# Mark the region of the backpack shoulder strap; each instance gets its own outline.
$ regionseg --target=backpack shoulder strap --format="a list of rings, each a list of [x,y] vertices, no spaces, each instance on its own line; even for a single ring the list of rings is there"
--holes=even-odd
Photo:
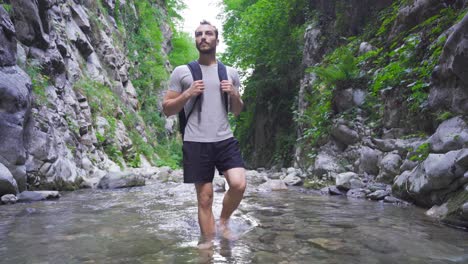
[[[218,60],[218,75],[220,82],[224,80],[228,80],[227,68],[226,67],[222,62]],[[223,93],[223,101],[226,112],[227,114],[229,109],[228,104],[229,104],[228,97],[227,93]]]
[[[182,139],[184,137],[186,124],[187,124],[188,120],[201,96],[197,96],[193,104],[191,109],[189,110],[188,114],[186,114],[184,108],[179,112],[179,130],[182,135]],[[187,64],[188,67],[192,75],[192,77],[194,81],[198,80],[202,80],[202,72],[199,64],[196,60]]]
[[[201,80],[203,79],[201,68],[198,62],[198,61],[195,60],[187,64],[187,65],[190,70],[194,81]]]

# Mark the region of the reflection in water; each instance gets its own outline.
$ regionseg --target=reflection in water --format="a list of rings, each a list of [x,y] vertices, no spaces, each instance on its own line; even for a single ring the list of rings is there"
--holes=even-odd
[[[328,263],[468,263],[468,236],[465,231],[449,228],[426,217],[421,209],[413,208],[402,208],[382,203],[316,195],[296,189],[282,192],[257,192],[252,189],[247,191],[245,199],[231,221],[230,228],[240,238],[234,242],[216,237],[213,247],[205,250],[198,249],[197,244],[200,234],[197,222],[196,198],[193,186],[181,184],[161,183],[156,185],[120,190],[83,190],[63,194],[61,200],[3,206],[0,207],[0,263]],[[215,194],[214,213],[218,217],[221,210],[222,194]]]

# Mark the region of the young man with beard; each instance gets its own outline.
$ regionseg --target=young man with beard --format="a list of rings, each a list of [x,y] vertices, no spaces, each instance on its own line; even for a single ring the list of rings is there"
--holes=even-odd
[[[215,234],[215,222],[212,210],[213,196],[213,180],[215,168],[223,174],[229,186],[229,190],[225,194],[223,201],[223,206],[219,221],[219,230],[225,238],[232,239],[233,235],[228,228],[229,219],[242,200],[246,185],[244,163],[242,159],[237,141],[234,137],[229,125],[225,104],[223,100],[224,94],[227,94],[230,111],[237,115],[241,112],[243,105],[239,92],[240,83],[238,73],[234,68],[226,67],[228,80],[220,81],[218,74],[218,62],[216,58],[216,48],[219,42],[217,28],[207,21],[202,21],[195,32],[195,41],[199,54],[198,63],[201,69],[203,79],[194,81],[189,67],[185,65],[176,67],[171,75],[169,89],[164,97],[163,107],[164,113],[168,116],[176,114],[185,108],[185,113],[188,118],[183,137],[183,155],[184,183],[194,183],[197,195],[198,207],[198,217],[202,238],[199,247],[211,247]]]

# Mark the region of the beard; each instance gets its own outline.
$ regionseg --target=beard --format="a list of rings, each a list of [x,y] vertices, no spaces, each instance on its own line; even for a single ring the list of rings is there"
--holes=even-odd
[[[196,47],[199,52],[199,53],[204,54],[211,54],[216,52],[216,47],[209,46],[209,44],[205,42],[203,42],[199,44],[197,42]],[[202,44],[206,44],[205,43],[210,47],[208,48],[202,49],[201,46]]]

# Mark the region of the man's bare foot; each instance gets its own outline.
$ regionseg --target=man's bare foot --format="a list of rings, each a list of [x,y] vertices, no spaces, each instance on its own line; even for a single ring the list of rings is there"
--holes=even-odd
[[[197,246],[198,249],[203,250],[207,250],[212,248],[214,244],[212,240],[207,240],[209,241],[200,241]]]
[[[222,237],[223,238],[230,241],[234,241],[238,239],[239,237],[232,232],[229,228],[227,224],[220,224],[219,227],[219,231]]]

